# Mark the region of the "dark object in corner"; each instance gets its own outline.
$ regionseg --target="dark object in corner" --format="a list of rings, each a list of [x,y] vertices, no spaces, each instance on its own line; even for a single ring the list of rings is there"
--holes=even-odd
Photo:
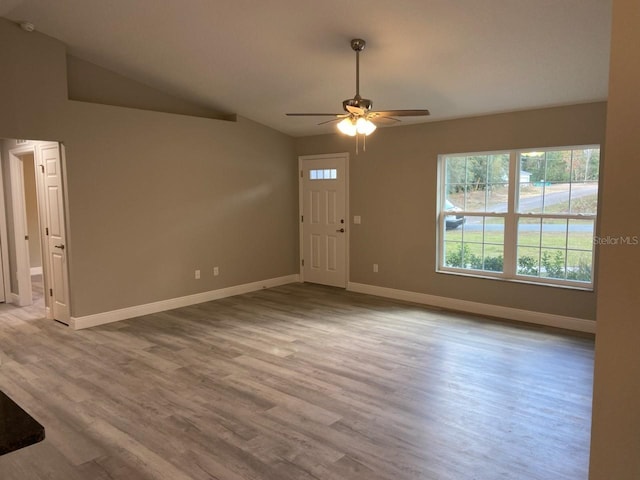
[[[45,428],[41,425],[4,393],[0,390],[0,455],[4,455],[13,451],[36,443],[42,441],[45,437]]]

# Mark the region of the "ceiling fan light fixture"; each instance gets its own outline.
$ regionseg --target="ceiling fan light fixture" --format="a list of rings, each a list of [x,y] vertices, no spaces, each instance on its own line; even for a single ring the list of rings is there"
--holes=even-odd
[[[341,133],[352,137],[356,137],[356,153],[358,153],[358,138],[362,136],[364,150],[366,137],[373,133],[377,127],[370,119],[376,119],[380,117],[398,122],[401,121],[397,117],[427,116],[431,113],[426,109],[398,110],[393,110],[373,111],[373,102],[369,99],[363,98],[360,94],[359,81],[360,77],[359,60],[359,54],[364,50],[366,43],[363,39],[353,39],[350,46],[356,55],[356,69],[355,82],[356,92],[353,98],[346,99],[342,102],[342,106],[345,113],[287,113],[288,116],[320,116],[333,117],[333,119],[321,122],[320,125],[337,122],[337,128]]]
[[[362,134],[367,136],[374,132],[377,128],[375,124],[369,120],[361,117],[356,121],[356,130],[358,134]]]
[[[351,118],[347,117],[340,121],[337,125],[338,130],[342,133],[349,136],[355,136],[357,132],[356,124]]]

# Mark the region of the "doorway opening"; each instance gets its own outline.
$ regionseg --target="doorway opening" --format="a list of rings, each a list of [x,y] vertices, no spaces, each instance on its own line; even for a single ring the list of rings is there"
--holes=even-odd
[[[64,146],[56,142],[10,139],[0,139],[2,168],[0,187],[2,191],[0,214],[0,237],[2,274],[0,279],[3,301],[21,307],[42,308],[45,317],[69,324],[70,319],[66,238],[64,179]]]

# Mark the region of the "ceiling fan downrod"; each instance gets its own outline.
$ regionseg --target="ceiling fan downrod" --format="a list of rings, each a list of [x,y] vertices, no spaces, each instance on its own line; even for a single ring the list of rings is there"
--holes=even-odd
[[[359,80],[360,76],[359,71],[359,55],[366,45],[366,41],[362,39],[357,38],[351,40],[350,44],[352,49],[356,52],[356,93],[354,97],[343,101],[343,109],[348,112],[347,106],[360,108],[366,111],[371,110],[373,106],[371,100],[361,98],[359,90]]]
[[[351,47],[356,53],[356,93],[355,98],[360,98],[359,91],[359,56],[360,52],[364,49],[366,45],[366,41],[362,39],[351,39]]]

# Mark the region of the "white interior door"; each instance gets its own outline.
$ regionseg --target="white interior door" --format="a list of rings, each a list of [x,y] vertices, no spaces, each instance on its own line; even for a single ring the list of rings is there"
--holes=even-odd
[[[347,206],[347,154],[338,155],[308,156],[300,158],[301,184],[301,230],[302,276],[304,281],[346,288],[347,278],[347,241],[348,237]]]
[[[67,249],[65,223],[62,166],[63,146],[57,143],[50,143],[41,147],[40,151],[44,173],[45,198],[46,206],[46,226],[48,233],[46,240],[46,247],[49,266],[47,286],[53,318],[68,324],[70,317],[68,282]]]

